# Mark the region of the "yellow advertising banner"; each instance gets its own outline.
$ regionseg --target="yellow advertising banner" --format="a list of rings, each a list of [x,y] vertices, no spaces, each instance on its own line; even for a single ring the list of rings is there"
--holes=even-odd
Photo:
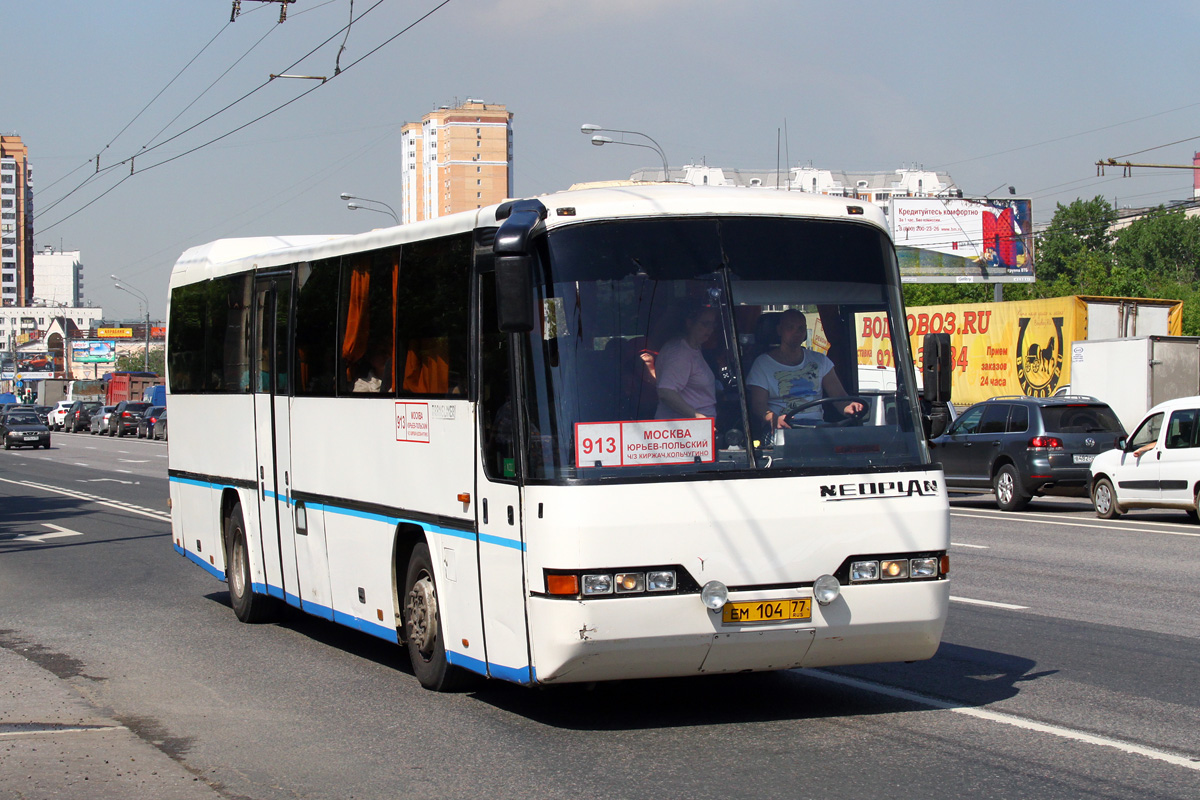
[[[107,339],[113,339],[122,338],[131,339],[133,335],[133,328],[98,328],[96,338]]]
[[[998,395],[1049,396],[1070,381],[1070,358],[1064,358],[1072,341],[1087,339],[1087,306],[1078,296],[1027,301],[911,307],[907,313],[907,330],[918,374],[922,367],[922,341],[926,333],[946,333],[950,335],[954,365],[952,395],[955,405],[964,406]],[[858,364],[894,367],[891,333],[884,315],[858,314]]]

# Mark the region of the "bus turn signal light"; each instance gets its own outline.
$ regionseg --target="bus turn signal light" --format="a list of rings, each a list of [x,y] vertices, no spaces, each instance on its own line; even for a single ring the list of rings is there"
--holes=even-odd
[[[547,593],[553,595],[579,595],[579,582],[576,575],[568,574],[546,574]]]

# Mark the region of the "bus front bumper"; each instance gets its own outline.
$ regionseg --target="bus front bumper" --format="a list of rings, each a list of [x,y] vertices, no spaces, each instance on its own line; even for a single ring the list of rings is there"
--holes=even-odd
[[[536,682],[549,683],[661,677],[929,659],[937,650],[945,621],[949,596],[949,580],[842,587],[841,596],[827,607],[812,603],[812,617],[809,621],[724,624],[720,613],[707,610],[697,595],[618,597],[584,601],[532,597],[527,603]],[[787,591],[752,591],[731,593],[730,602],[811,597],[811,589]]]

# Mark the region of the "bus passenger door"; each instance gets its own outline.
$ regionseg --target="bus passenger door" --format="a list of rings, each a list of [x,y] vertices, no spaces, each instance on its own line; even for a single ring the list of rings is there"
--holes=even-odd
[[[256,424],[257,472],[261,535],[267,575],[281,575],[280,586],[268,586],[268,593],[298,607],[301,595],[297,574],[290,486],[291,479],[289,406],[290,384],[288,335],[292,276],[289,270],[258,276],[255,286],[254,396]]]
[[[488,672],[490,676],[524,684],[532,683],[533,678],[526,622],[525,549],[521,490],[516,479],[515,449],[518,436],[515,424],[509,336],[497,330],[493,302],[483,302],[480,342],[479,394],[477,428],[479,439],[476,482],[479,498],[476,508],[481,598]],[[489,299],[495,296],[493,272],[482,275],[480,296]]]
[[[490,481],[481,459],[477,485],[481,501],[476,505],[480,583],[488,674],[493,677],[525,684],[532,682],[525,611],[524,550],[520,488],[516,484]]]

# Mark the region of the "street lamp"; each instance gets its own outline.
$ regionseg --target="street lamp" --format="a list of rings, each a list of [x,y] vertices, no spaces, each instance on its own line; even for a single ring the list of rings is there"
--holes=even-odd
[[[356,200],[368,203],[374,203],[384,207],[387,211],[366,206],[353,202],[348,202],[346,207],[350,210],[357,210],[361,209],[390,215],[398,226],[401,223],[397,214],[391,206],[381,201],[360,197],[347,193],[340,193],[340,199],[347,201],[352,201]]]
[[[670,182],[670,175],[667,156],[659,144],[647,134],[635,131],[615,129],[606,129],[594,124],[583,124],[580,129],[583,134],[593,134],[591,139],[592,145],[599,146],[607,144],[617,144],[643,147],[656,151],[662,160],[663,166],[663,182]],[[650,145],[628,142],[620,139],[616,140],[605,136],[594,135],[601,132],[640,136],[652,143]]]
[[[150,320],[149,301],[144,293],[123,283],[121,279],[115,275],[109,275],[115,281],[114,286],[138,298],[144,303],[145,311],[145,339],[144,362],[144,371],[149,372],[150,327]]]

